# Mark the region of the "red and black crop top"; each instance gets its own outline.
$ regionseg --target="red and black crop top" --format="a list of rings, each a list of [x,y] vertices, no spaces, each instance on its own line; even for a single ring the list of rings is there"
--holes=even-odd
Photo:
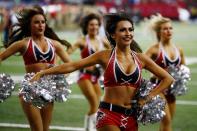
[[[41,51],[34,41],[30,38],[28,42],[27,49],[25,53],[24,52],[23,57],[25,65],[28,65],[38,63],[45,63],[54,64],[55,58],[55,51],[54,47],[52,43],[49,39],[45,38],[47,42],[48,46],[48,50],[45,52]]]
[[[90,42],[90,39],[88,35],[87,34],[85,38],[86,40],[86,45],[81,51],[81,58],[85,58],[95,53],[95,50],[92,46]],[[99,41],[99,50],[101,50],[105,47],[103,47],[103,43],[102,43],[100,38],[98,36],[97,38]]]
[[[135,69],[132,73],[128,74],[124,73],[122,69],[120,67],[116,58],[116,53],[115,48],[112,52],[111,56],[109,60],[108,65],[104,73],[104,85],[105,87],[118,86],[124,85],[131,86],[135,88],[136,88],[140,85],[141,79],[141,73],[142,67],[140,62],[135,53],[135,52],[132,51],[131,55],[133,56],[135,64],[136,64],[136,68]]]
[[[157,58],[155,59],[155,63],[156,63],[161,67],[165,69],[169,67],[170,66],[176,66],[174,67],[180,66],[181,62],[181,57],[179,52],[177,48],[174,46],[174,49],[176,54],[176,58],[173,60],[171,60],[163,48],[164,47],[160,44],[159,52]]]

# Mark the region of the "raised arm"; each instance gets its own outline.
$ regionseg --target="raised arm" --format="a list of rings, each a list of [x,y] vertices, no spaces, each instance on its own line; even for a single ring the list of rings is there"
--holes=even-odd
[[[76,49],[80,49],[83,48],[84,44],[84,39],[80,38],[82,39],[77,40],[76,43],[75,43],[71,46],[72,47],[68,49],[68,54],[72,54]]]
[[[81,69],[85,67],[91,66],[97,64],[101,64],[102,66],[104,62],[102,61],[106,60],[106,57],[104,57],[105,55],[105,51],[101,51],[96,53],[95,53],[92,55],[83,59],[77,60],[79,61],[65,63],[61,65],[50,68],[37,73],[32,79],[31,81],[33,81],[38,80],[41,76],[45,75],[54,74],[63,74],[70,73],[77,70]]]
[[[0,61],[2,61],[6,59],[12,55],[13,55],[18,52],[23,53],[25,49],[26,46],[24,45],[26,44],[24,40],[20,40],[22,41],[18,41],[9,46],[8,48],[0,53]]]

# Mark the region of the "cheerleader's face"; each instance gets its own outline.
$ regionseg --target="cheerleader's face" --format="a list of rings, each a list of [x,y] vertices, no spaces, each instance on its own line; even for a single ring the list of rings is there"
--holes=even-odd
[[[168,40],[172,38],[172,35],[173,31],[172,33],[173,29],[172,24],[169,22],[162,24],[160,30],[160,35],[161,39],[166,40]]]
[[[46,22],[44,16],[40,14],[36,14],[38,15],[34,15],[31,20],[31,31],[32,35],[44,35],[46,24]]]
[[[97,19],[93,19],[89,21],[88,24],[87,30],[89,35],[98,35],[99,29],[99,23]]]
[[[134,33],[134,29],[131,23],[130,22],[125,20],[126,21],[121,21],[117,23],[117,24],[115,32],[111,37],[115,40],[117,45],[125,46],[129,46],[131,43],[133,39]]]

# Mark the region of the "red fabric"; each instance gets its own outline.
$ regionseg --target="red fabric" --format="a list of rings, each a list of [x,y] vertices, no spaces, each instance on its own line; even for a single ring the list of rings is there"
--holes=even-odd
[[[114,67],[115,63],[115,51],[113,51],[107,67],[104,73],[104,83],[105,87],[120,86],[124,84],[121,83],[116,81],[115,74],[116,76]],[[140,73],[137,81],[135,82],[137,83],[127,83],[124,85],[135,87],[133,88],[137,88],[139,85],[141,81],[141,72],[142,68],[141,64],[136,55],[136,54],[133,53],[133,56],[137,63],[136,63],[138,67],[139,65],[139,71]]]
[[[140,4],[134,5],[133,9],[134,8],[136,8],[140,10],[142,16],[144,17],[148,17],[153,14],[158,13],[162,14],[163,16],[172,18],[177,19],[178,19],[178,14],[177,5],[170,4],[172,5],[161,3],[163,4],[157,3],[150,3],[148,4]]]
[[[23,55],[24,64],[27,65],[38,63],[40,62],[36,60],[34,54],[33,50],[32,39],[31,41],[30,39],[28,44],[30,45],[28,46],[26,51]],[[55,62],[55,56],[51,61],[47,62],[44,63],[54,64]]]
[[[107,125],[113,125],[118,127],[122,130],[120,131],[138,131],[138,125],[136,119],[132,116],[126,116],[122,114],[114,112],[104,109],[102,109],[100,108],[97,113],[97,118],[96,127],[97,129]],[[125,127],[121,126],[124,125],[125,125]]]
[[[99,78],[93,75],[86,73],[80,73],[79,77],[78,82],[81,80],[89,79],[87,80],[89,80],[94,84],[98,83],[98,80]]]
[[[158,56],[156,60],[155,61],[156,65],[157,64],[164,69],[166,68],[164,62],[163,58],[163,54],[162,51],[160,51]]]
[[[89,52],[88,46],[86,44],[86,46],[81,52],[81,58],[85,58],[91,55]]]

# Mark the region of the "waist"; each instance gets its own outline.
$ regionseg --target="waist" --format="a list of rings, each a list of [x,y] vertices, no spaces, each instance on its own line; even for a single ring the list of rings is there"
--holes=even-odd
[[[123,114],[128,116],[132,116],[132,115],[136,114],[135,111],[135,109],[131,108],[127,108],[117,105],[111,103],[103,102],[104,101],[100,102],[99,108],[106,109],[110,111],[111,111]]]
[[[37,64],[25,65],[25,69],[27,73],[34,72],[38,72],[42,70],[50,68],[50,65],[52,64],[44,63],[35,63]]]
[[[116,87],[121,88],[125,87],[136,88],[134,89],[138,88],[139,84],[137,83],[138,84],[127,83],[125,84],[113,82],[105,82],[104,80],[104,87],[111,88],[115,88]]]

